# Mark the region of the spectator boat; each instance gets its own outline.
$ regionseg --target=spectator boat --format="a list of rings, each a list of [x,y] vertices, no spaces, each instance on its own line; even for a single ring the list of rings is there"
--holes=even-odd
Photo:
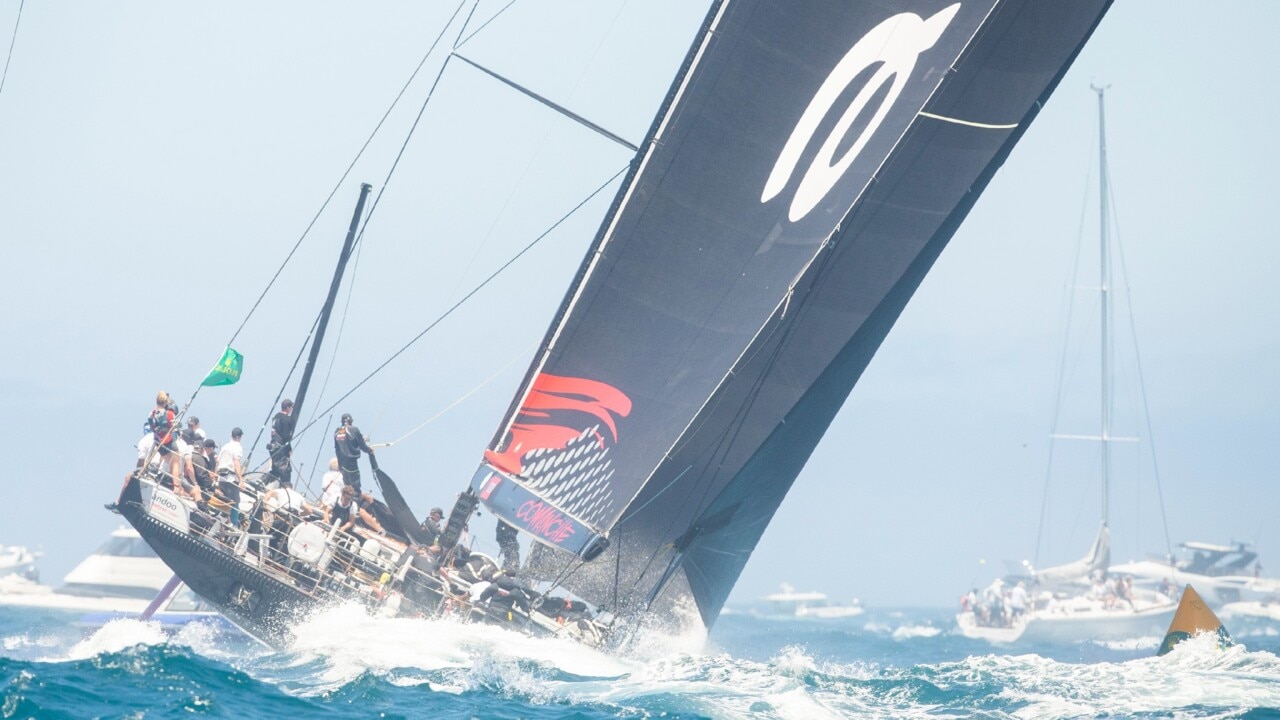
[[[783,583],[780,588],[780,592],[767,595],[760,599],[767,605],[769,616],[823,619],[846,618],[862,615],[865,611],[860,602],[856,598],[848,605],[832,603],[826,594],[819,592],[798,592],[789,583]]]

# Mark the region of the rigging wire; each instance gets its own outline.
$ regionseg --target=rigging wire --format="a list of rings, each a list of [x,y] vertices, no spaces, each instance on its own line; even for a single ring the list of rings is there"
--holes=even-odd
[[[244,458],[244,463],[248,465],[265,430],[270,424],[278,406],[286,391],[287,387],[303,356],[306,352],[309,344],[320,322],[320,313],[316,318],[304,341],[300,346],[295,360],[271,405],[266,418],[259,426],[253,443]],[[188,407],[195,397],[193,393],[192,399],[188,403]]]
[[[517,2],[517,0],[510,0],[510,2],[482,24],[473,32],[466,37],[455,44],[455,50],[471,40],[476,35],[485,29],[491,23]],[[473,11],[478,7],[478,0]]]
[[[1146,430],[1153,468],[1154,478],[1162,521],[1167,557],[1173,558],[1172,542],[1169,531],[1153,430],[1145,382],[1134,317],[1123,244],[1120,238],[1118,216],[1113,196],[1111,204],[1113,220],[1115,229],[1116,247],[1120,262],[1121,275],[1124,281],[1127,314],[1130,328],[1130,335],[1134,352]],[[1108,189],[1114,197],[1114,183]]]
[[[345,323],[349,316],[350,305],[354,293],[355,283],[359,268],[359,262],[362,255],[361,248],[356,248],[355,255],[355,261],[350,276],[346,297],[340,318],[338,330],[333,345],[333,350],[329,356],[329,361],[321,387],[316,399],[317,407],[324,397],[335,364],[345,327]],[[311,420],[315,420],[320,414],[312,412]]]
[[[505,216],[510,205],[512,196],[508,196],[501,206],[493,213],[491,222],[480,242],[476,246],[466,266],[459,275],[454,291],[462,285],[462,281],[470,272],[477,258],[482,254],[500,221]],[[550,135],[550,129],[542,135],[537,147],[529,154],[529,159],[516,177],[514,187],[518,188],[522,186],[532,167],[545,146]],[[457,57],[466,60],[461,55]]]
[[[473,265],[486,246],[500,218],[505,215],[511,200],[510,196],[492,217],[492,221],[481,242],[477,244],[466,266],[460,274],[455,290],[462,284],[462,280],[469,274]],[[580,86],[588,68],[593,64],[621,12],[621,5],[607,30],[600,34],[600,39],[587,62],[582,64],[582,68],[569,91],[568,98],[572,98]],[[543,134],[537,146],[529,156],[529,160],[519,174],[514,184],[517,188],[522,186],[535,160],[541,153],[550,135],[550,128]],[[505,7],[484,23],[481,27],[453,46],[455,54],[462,45],[514,4],[517,0],[512,0]],[[524,88],[518,88],[523,92]]]
[[[0,75],[0,93],[2,93],[15,45],[25,0],[20,0],[19,7],[15,24],[3,71]]]
[[[311,472],[308,476],[306,483],[306,490],[319,498],[323,493],[314,492],[313,485],[315,473],[320,466],[320,457],[324,447],[324,443],[318,443],[316,453]],[[326,422],[326,436],[328,430],[332,425],[333,416],[330,414]]]
[[[232,334],[226,345],[231,348],[238,337],[298,250],[353,169],[402,98],[442,39],[449,26],[454,22],[467,0],[462,0],[406,81],[398,93],[362,145],[302,233],[298,238],[265,287],[253,304],[239,326]],[[286,387],[294,372],[319,321],[319,316],[314,324],[287,377],[272,406],[271,414],[283,394]],[[203,386],[201,383],[195,390],[177,415],[178,421],[182,418],[195,400]],[[245,463],[248,464],[253,452],[261,438],[265,423],[263,424],[249,452],[245,457]],[[368,215],[364,221],[367,227]],[[269,413],[267,422],[271,422]],[[372,208],[368,216],[372,215]]]
[[[433,97],[440,80],[448,65],[448,58],[446,58],[435,78],[427,95],[419,109],[414,121],[405,137],[395,158],[368,212],[362,221],[361,226],[353,245],[353,251],[357,253],[357,259],[359,256],[359,249],[362,248],[362,241],[365,233],[379,205],[379,203],[396,171],[409,143],[418,127],[428,105]],[[443,37],[449,26],[456,18],[457,14],[465,3],[465,0],[455,11],[449,22],[441,30],[426,53],[411,77],[409,83],[420,69],[433,50],[438,46],[439,42]],[[292,375],[301,359],[303,353],[306,349],[319,322],[318,316],[316,322],[312,329],[312,334],[309,334],[307,339],[303,344],[293,366],[290,371],[275,400],[278,402],[285,392]],[[304,431],[312,426],[320,415],[324,415],[332,410],[333,406],[314,415],[311,421],[300,431],[296,431],[293,436],[293,439],[301,437]],[[408,83],[404,87],[383,118],[384,121],[391,110],[403,95]],[[254,446],[255,448],[262,435],[263,429],[260,427],[258,436],[255,440]],[[372,139],[372,134],[360,151],[362,153]],[[353,286],[349,286],[348,301],[348,306],[350,301]],[[336,187],[325,202],[326,206],[336,191]],[[283,269],[283,264],[275,276],[278,276]],[[347,172],[343,176],[344,180],[351,168],[349,165]],[[292,252],[291,250],[290,257],[298,246],[296,243]],[[344,324],[345,322],[346,310],[344,307]],[[378,127],[381,127],[383,121],[380,121]],[[274,414],[274,404],[271,413]],[[300,245],[302,239],[301,237],[298,242]],[[356,163],[353,159],[352,166]],[[314,224],[315,218],[311,223]],[[267,420],[270,421],[270,415]],[[271,281],[274,282],[275,278]]]
[[[464,279],[470,272],[476,260],[487,245],[500,219],[505,215],[512,196],[508,196],[499,209],[492,216],[492,220],[480,242],[476,244],[475,249],[462,272],[458,274],[458,281],[452,290],[456,293],[462,285]],[[455,52],[464,43],[480,31],[514,3],[514,0],[487,21],[478,29],[462,40],[462,36],[470,22],[479,4],[478,0],[462,24],[453,48]],[[529,160],[519,174],[515,182],[515,187],[520,187],[527,176],[537,156],[546,143],[549,132],[544,134],[538,146],[531,155]],[[580,84],[582,75],[580,74],[574,88]],[[404,439],[407,435],[386,445],[390,445]],[[440,416],[438,415],[427,421],[424,426]],[[439,414],[442,414],[453,407],[452,405]],[[423,426],[419,426],[408,434],[411,434]],[[475,389],[479,390],[488,381]],[[466,399],[464,395],[458,402]]]
[[[298,438],[314,425],[318,417],[333,410],[340,402],[348,397],[449,315],[536,245],[628,169],[624,167],[615,174],[525,247],[501,266],[436,320],[325,410],[315,414],[309,422],[295,433],[294,437]],[[402,88],[333,189],[268,284],[228,343],[229,347],[245,326],[310,231],[367,148],[390,114],[397,105],[416,76],[439,43],[448,27],[452,24],[465,4],[465,0],[455,10],[449,21],[434,40],[431,46]],[[417,128],[430,101],[448,65],[449,58],[446,58],[439,71],[388,173],[363,222],[355,243],[358,252],[364,236],[390,181],[403,157],[408,144]],[[283,395],[290,379],[295,371],[311,335],[310,333],[293,365],[285,382],[276,398],[269,415],[274,414],[275,405]],[[261,426],[253,447],[257,445],[270,418]],[[347,305],[344,309],[344,325],[353,288],[349,287]],[[183,409],[184,413],[199,392],[199,387]],[[468,40],[481,30],[483,26],[465,38]],[[466,27],[464,21],[459,37]],[[331,358],[330,371],[334,360]],[[473,5],[472,14],[476,10]],[[326,388],[328,380],[326,373]]]
[[[426,327],[321,413],[331,412],[336,406],[351,395],[407,350],[419,340],[490,283],[524,255],[535,247],[552,232],[621,176],[629,168],[624,166],[550,226],[483,280],[435,319]],[[297,432],[298,436],[312,425],[314,421]]]
[[[1076,251],[1070,281],[1063,294],[1064,307],[1059,312],[1064,315],[1064,329],[1059,357],[1059,363],[1051,428],[1049,434],[1049,450],[1046,464],[1040,516],[1032,565],[1038,568],[1042,544],[1047,526],[1050,491],[1054,454],[1057,444],[1054,434],[1061,419],[1069,346],[1069,337],[1073,319],[1075,305],[1072,296],[1078,286],[1078,282],[1089,202],[1088,198],[1092,175],[1090,170],[1086,171],[1085,186],[1082,198],[1076,241]]]
[[[452,46],[452,50],[456,51],[461,40],[462,35],[465,31],[478,7],[480,0],[475,0],[470,11],[460,27]],[[481,28],[477,29],[476,33],[483,29],[483,25]]]
[[[437,46],[445,31],[453,22],[467,0],[463,0],[422,58],[352,160],[301,235],[246,316],[238,329],[234,332],[228,345],[232,344],[265,296],[270,290],[311,230],[367,149]]]
[[[441,417],[502,375],[516,362],[526,357],[531,351],[536,349],[538,344],[534,343],[527,346],[511,357],[502,367],[487,378],[426,420],[394,440],[379,445],[383,447],[390,447],[401,442]]]

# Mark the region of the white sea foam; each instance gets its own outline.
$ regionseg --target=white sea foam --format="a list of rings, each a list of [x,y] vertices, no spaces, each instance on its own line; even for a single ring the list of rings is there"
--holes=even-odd
[[[1120,651],[1128,651],[1147,650],[1154,651],[1159,648],[1162,641],[1162,637],[1151,636],[1146,637],[1136,638],[1121,640],[1097,640],[1092,642],[1098,645],[1110,649]]]
[[[627,657],[644,660],[668,657],[681,654],[692,655],[704,653],[708,635],[697,607],[689,600],[667,610],[669,614],[664,620],[652,616],[646,625],[633,635],[623,651]]]
[[[942,633],[942,629],[930,624],[918,624],[907,622],[896,626],[885,622],[869,621],[863,624],[863,630],[868,633],[879,635],[886,635],[895,640],[905,640],[919,638],[932,638]],[[901,613],[895,614],[900,617]]]
[[[941,629],[930,625],[923,625],[905,624],[893,630],[891,637],[896,640],[904,640],[920,638],[931,638],[941,634]]]
[[[32,635],[28,633],[21,634],[4,637],[0,643],[7,652],[19,651],[30,648],[48,648],[57,646],[59,640],[51,635],[41,634]]]
[[[251,673],[304,696],[329,694],[369,674],[391,684],[448,693],[482,693],[531,704],[606,707],[641,715],[659,707],[668,712],[726,718],[785,718],[885,717],[931,719],[972,715],[976,701],[1000,714],[1027,719],[1145,714],[1176,715],[1193,706],[1196,716],[1259,707],[1280,707],[1280,658],[1240,646],[1219,650],[1213,637],[1200,637],[1184,643],[1167,656],[1110,663],[1065,663],[1033,655],[986,655],[953,662],[907,667],[882,666],[872,662],[837,663],[815,657],[804,646],[785,646],[766,662],[677,649],[690,638],[677,638],[664,647],[656,638],[636,645],[646,653],[617,657],[565,640],[535,638],[489,625],[449,621],[374,618],[356,605],[321,611],[296,629],[297,638],[288,652],[267,655],[250,665]],[[933,625],[902,624],[893,632],[906,637],[935,637],[941,633]]]
[[[97,656],[101,654],[118,652],[139,645],[158,645],[167,642],[167,637],[158,622],[133,619],[116,619],[108,622],[94,632],[88,637],[76,643],[67,653],[65,657],[50,660],[81,660]]]
[[[633,653],[619,658],[569,640],[535,638],[494,626],[442,620],[391,619],[371,617],[359,606],[349,605],[318,612],[295,629],[296,638],[285,655],[277,657],[288,667],[260,666],[258,674],[291,674],[289,668],[304,669],[311,679],[294,688],[303,695],[330,694],[368,672],[399,686],[425,685],[436,691],[455,693],[481,690],[538,704],[563,703],[634,707],[652,696],[675,696],[688,711],[718,717],[838,718],[844,711],[829,702],[839,696],[813,693],[805,679],[817,670],[813,660],[799,648],[789,648],[768,664],[672,650],[695,643],[696,637],[649,634],[635,644]]]
[[[536,638],[495,626],[442,620],[373,618],[357,605],[346,605],[320,611],[294,629],[295,639],[289,649],[295,665],[321,660],[324,669],[317,685],[311,690],[327,691],[346,684],[368,671],[384,674],[392,670],[436,671],[457,668],[468,672],[447,674],[453,683],[437,683],[442,690],[461,691],[471,686],[515,686],[525,681],[522,665],[550,668],[581,677],[616,677],[632,671],[638,666],[567,639]]]
[[[595,689],[583,688],[579,682],[567,688],[564,698],[575,703],[604,703],[624,707],[639,705],[644,699],[659,695],[679,697],[683,709],[693,713],[720,718],[834,718],[843,716],[841,709],[830,701],[841,699],[829,693],[813,693],[807,682],[815,662],[797,648],[788,648],[775,660],[768,664],[736,659],[726,655],[708,656],[681,655],[649,662],[635,672],[610,682],[597,682]]]
[[[1280,660],[1268,652],[1249,652],[1243,645],[1219,650],[1216,637],[1204,635],[1180,644],[1170,655],[1113,663],[1069,664],[1030,655],[1010,657],[992,656],[968,659],[941,672],[936,681],[972,682],[975,677],[1005,686],[998,695],[1018,708],[1013,714],[1026,719],[1170,713],[1194,705],[1231,709],[1280,706]]]
[[[771,664],[782,674],[797,677],[818,670],[815,662],[803,649],[797,646],[787,646],[776,656],[771,660]]]

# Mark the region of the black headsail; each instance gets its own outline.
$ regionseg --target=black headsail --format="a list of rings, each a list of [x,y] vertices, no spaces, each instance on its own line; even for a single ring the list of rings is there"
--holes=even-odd
[[[706,625],[713,621],[765,527],[829,423],[934,260],[1105,12],[1110,0],[1005,0],[862,2],[847,0],[728,0],[716,3],[633,166],[472,485],[489,510],[545,545],[590,559],[563,583],[584,598],[621,612],[692,599]],[[573,556],[544,552],[534,574],[556,580]]]

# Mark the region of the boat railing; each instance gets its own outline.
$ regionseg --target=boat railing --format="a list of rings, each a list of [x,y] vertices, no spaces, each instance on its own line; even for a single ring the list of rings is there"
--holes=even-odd
[[[307,595],[323,599],[337,598],[360,601],[382,614],[445,615],[465,620],[489,618],[517,626],[535,623],[554,635],[567,629],[563,623],[536,610],[543,598],[533,592],[528,614],[516,606],[491,607],[474,601],[470,594],[473,583],[458,569],[438,569],[430,562],[427,570],[413,563],[418,554],[404,542],[359,525],[345,532],[316,513],[300,512],[282,508],[268,509],[263,502],[266,489],[255,483],[246,483],[235,522],[228,502],[207,498],[202,503],[173,489],[163,471],[144,474],[142,482],[168,489],[185,508],[190,521],[185,529],[190,536],[220,550]],[[599,637],[608,629],[595,621],[590,632]],[[404,598],[412,604],[404,609]]]

